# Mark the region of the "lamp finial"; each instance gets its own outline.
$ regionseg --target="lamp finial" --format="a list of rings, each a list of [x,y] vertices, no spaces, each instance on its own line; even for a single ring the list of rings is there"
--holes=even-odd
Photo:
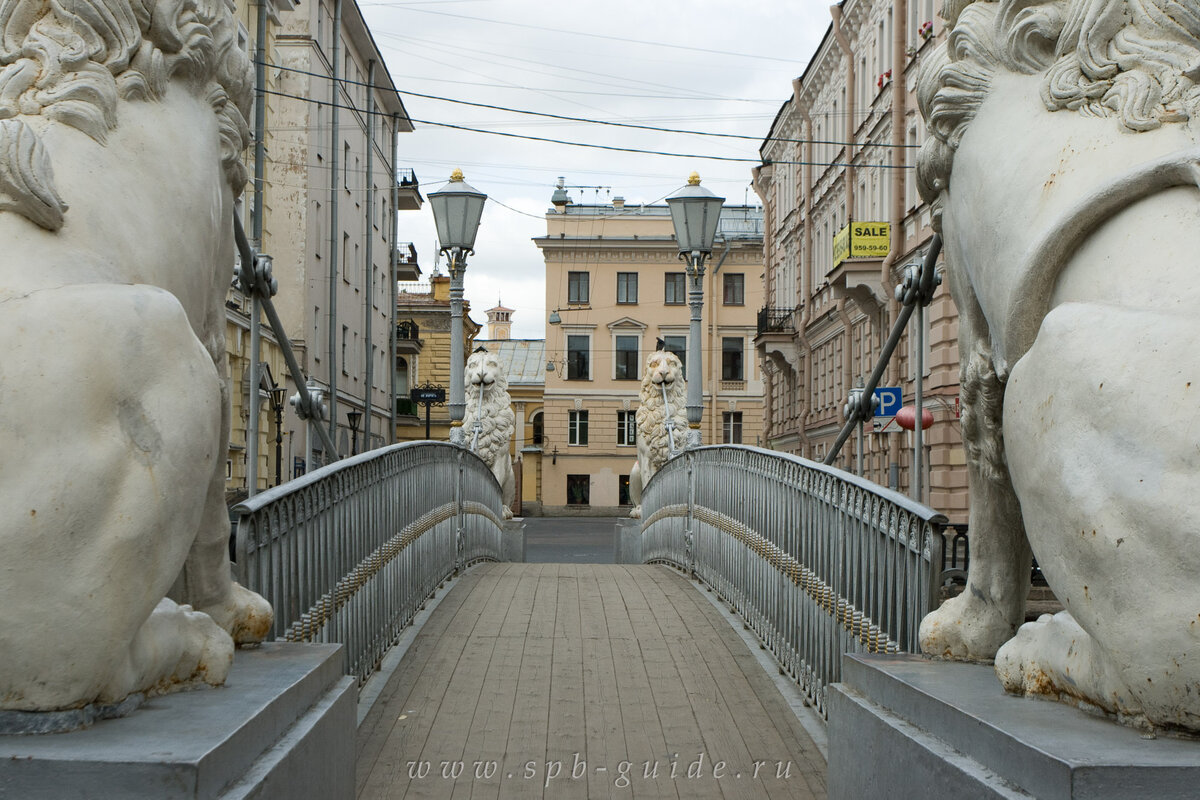
[[[690,175],[688,179],[688,185],[699,185],[701,181],[699,174],[694,170]]]
[[[455,168],[452,172],[450,178],[450,182],[460,182],[464,181],[464,176],[462,170],[459,168]]]

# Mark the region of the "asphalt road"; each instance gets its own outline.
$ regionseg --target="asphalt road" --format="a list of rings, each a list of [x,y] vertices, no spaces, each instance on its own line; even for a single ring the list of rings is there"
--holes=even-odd
[[[614,563],[614,528],[618,518],[608,517],[526,517],[526,562],[531,563]]]

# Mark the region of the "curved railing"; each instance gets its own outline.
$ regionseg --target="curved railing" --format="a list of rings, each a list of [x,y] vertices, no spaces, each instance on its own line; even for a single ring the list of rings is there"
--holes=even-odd
[[[461,447],[439,442],[411,442],[374,450],[342,460],[260,494],[236,506],[236,570],[240,583],[265,596],[276,612],[272,636],[290,641],[340,642],[347,646],[347,671],[364,681],[377,667],[384,654],[433,591],[456,570],[480,560],[503,560],[501,490],[487,464]]]
[[[666,463],[644,490],[641,561],[668,563],[695,574],[729,602],[801,687],[814,706],[824,715],[827,685],[840,680],[842,655],[847,652],[919,652],[918,629],[921,618],[937,605],[945,516],[904,496],[846,472],[786,454],[743,446],[716,446],[691,450]]]

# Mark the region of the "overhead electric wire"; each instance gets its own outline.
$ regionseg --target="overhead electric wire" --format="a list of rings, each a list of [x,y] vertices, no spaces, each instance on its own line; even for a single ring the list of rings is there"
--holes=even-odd
[[[660,48],[665,48],[744,58],[774,61],[792,64],[798,64],[797,60],[758,54],[752,54],[695,47],[664,42],[660,42],[578,31],[568,30],[480,17],[424,9],[412,8],[405,4],[385,3],[362,3],[363,8],[380,7],[391,7],[431,14],[493,24],[614,41],[636,44]]]
[[[570,116],[456,99],[447,97],[375,85],[347,79],[338,79],[341,83],[366,87],[372,89],[398,93],[403,95],[492,110],[564,121],[676,134],[745,140],[767,143],[815,144],[841,146],[853,145],[908,149],[919,149],[918,145],[882,143],[850,143],[830,140],[798,139],[776,137],[764,138],[760,136],[671,128]],[[332,79],[329,75],[273,64],[263,64],[267,67],[319,78]]]
[[[753,158],[683,153],[580,142],[499,131],[495,131],[448,123],[409,117],[409,122],[476,133],[584,148],[701,160],[761,164],[765,162],[759,158]],[[907,165],[889,165],[851,164],[843,162],[815,162],[784,160],[771,160],[771,164],[779,164],[803,166],[853,166],[861,168],[912,169]],[[364,114],[368,113],[357,107],[331,103],[327,103],[297,95],[270,90],[264,90],[265,94],[352,110]],[[373,113],[388,116],[382,112]]]

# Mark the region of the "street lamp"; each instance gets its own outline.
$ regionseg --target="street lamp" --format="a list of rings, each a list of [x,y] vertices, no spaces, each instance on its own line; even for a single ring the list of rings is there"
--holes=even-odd
[[[681,260],[685,262],[688,281],[688,302],[691,310],[687,365],[687,390],[688,448],[697,447],[701,445],[702,386],[701,353],[700,349],[703,291],[704,261],[711,254],[724,199],[701,187],[698,173],[693,172],[688,180],[688,184],[666,200],[670,211]]]
[[[441,251],[447,253],[451,280],[450,289],[451,321],[451,364],[449,413],[451,422],[450,441],[461,446],[464,442],[462,425],[465,409],[464,371],[465,367],[463,321],[462,317],[463,279],[467,256],[474,253],[473,247],[487,195],[465,183],[461,170],[455,168],[446,187],[428,195],[435,220]]]
[[[363,412],[352,409],[347,411],[347,416],[352,434],[352,450],[351,455],[357,455],[357,438],[358,426]]]
[[[283,436],[282,425],[284,404],[287,394],[286,387],[278,386],[270,390],[270,394],[275,420],[276,433],[275,438],[275,485],[279,486],[282,481],[282,444]]]

